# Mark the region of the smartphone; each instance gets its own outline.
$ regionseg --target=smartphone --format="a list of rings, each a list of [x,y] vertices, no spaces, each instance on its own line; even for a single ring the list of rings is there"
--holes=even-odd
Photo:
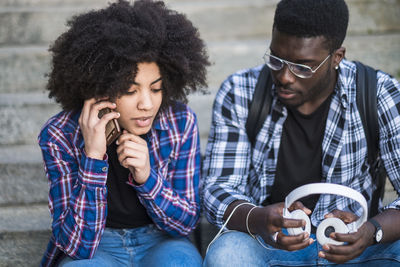
[[[107,123],[105,131],[106,136],[106,140],[107,146],[108,146],[116,140],[121,134],[121,130],[119,125],[117,119],[112,119]],[[99,117],[100,119],[103,115],[108,113],[111,112],[111,109],[107,108],[105,108],[99,111]]]

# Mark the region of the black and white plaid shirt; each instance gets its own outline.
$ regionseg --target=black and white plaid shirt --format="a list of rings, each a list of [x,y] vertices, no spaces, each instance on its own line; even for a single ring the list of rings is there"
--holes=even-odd
[[[272,104],[272,112],[267,118],[256,139],[255,147],[251,147],[245,128],[249,105],[252,99],[256,83],[262,66],[240,71],[225,79],[214,101],[212,124],[210,131],[203,171],[203,191],[202,198],[207,218],[210,222],[219,226],[223,224],[223,216],[228,205],[236,200],[241,199],[260,205],[270,195],[274,179],[283,125],[287,116],[287,109],[274,97]],[[341,60],[338,81],[333,94],[326,124],[325,134],[322,144],[322,182],[346,185],[362,193],[369,203],[374,187],[368,170],[367,153],[367,145],[361,120],[356,103],[356,68],[352,62]],[[381,157],[389,177],[396,191],[400,194],[400,85],[398,81],[379,70],[377,80],[379,133]],[[361,216],[362,210],[359,204],[350,199],[334,195],[321,195],[311,217],[313,225],[317,226],[325,214],[335,209],[352,211]],[[400,209],[400,197],[384,208]],[[276,95],[273,87],[272,93]]]

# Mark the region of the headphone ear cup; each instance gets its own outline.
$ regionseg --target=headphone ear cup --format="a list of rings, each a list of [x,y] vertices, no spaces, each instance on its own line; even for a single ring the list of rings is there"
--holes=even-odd
[[[345,242],[340,242],[329,238],[330,233],[334,232],[339,233],[348,233],[349,231],[348,227],[346,225],[343,221],[338,218],[327,218],[321,222],[317,228],[316,234],[317,240],[322,247],[324,244],[343,245],[344,243]]]
[[[289,213],[289,215],[287,218],[293,219],[297,219],[301,220],[301,219],[306,221],[306,225],[304,229],[302,227],[292,228],[287,228],[289,235],[296,235],[306,232],[310,234],[311,230],[311,224],[310,220],[308,216],[303,210],[298,209]]]

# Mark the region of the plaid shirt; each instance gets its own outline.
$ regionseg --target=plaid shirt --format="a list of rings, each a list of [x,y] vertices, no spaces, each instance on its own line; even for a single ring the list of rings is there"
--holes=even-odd
[[[75,259],[84,259],[93,257],[102,235],[105,226],[107,215],[107,189],[106,184],[108,168],[107,156],[102,160],[97,160],[86,157],[84,150],[84,141],[78,123],[80,112],[60,112],[45,124],[39,136],[39,144],[42,150],[46,174],[49,181],[49,207],[52,218],[52,235],[46,252],[42,261],[42,265],[51,267],[61,251]],[[173,236],[186,235],[194,229],[198,222],[200,207],[199,187],[200,165],[199,137],[196,116],[187,106],[178,103],[159,114],[153,125],[148,143],[150,157],[151,171],[147,182],[142,185],[138,185],[128,182],[130,186],[134,187],[142,204],[146,207],[148,213],[157,227]]]
[[[270,195],[274,180],[283,125],[287,116],[287,110],[277,99],[274,87],[272,91],[273,99],[270,114],[265,121],[256,139],[255,147],[251,147],[246,132],[245,126],[256,83],[262,66],[237,72],[229,77],[223,83],[214,101],[212,124],[209,136],[204,165],[204,189],[202,197],[207,218],[211,223],[222,226],[224,213],[229,204],[238,199],[245,200],[259,205]],[[352,62],[343,60],[340,64],[339,77],[332,97],[322,144],[322,181],[348,186],[362,193],[369,203],[374,189],[367,160],[367,146],[362,123],[356,104],[356,68]],[[400,193],[400,83],[388,75],[379,71],[377,77],[378,112],[380,145],[380,154],[389,177],[396,191]],[[335,209],[352,211],[361,216],[362,210],[359,204],[348,198],[327,194],[320,196],[311,217],[313,225],[317,226],[325,214]],[[384,208],[400,209],[400,197]]]

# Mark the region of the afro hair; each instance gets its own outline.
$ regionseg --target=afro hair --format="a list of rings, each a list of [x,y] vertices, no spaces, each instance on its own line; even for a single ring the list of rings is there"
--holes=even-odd
[[[145,62],[156,62],[163,78],[163,100],[162,107],[168,106],[175,101],[187,102],[187,94],[196,91],[205,92],[207,84],[206,77],[206,67],[210,65],[204,43],[199,36],[199,32],[184,15],[169,9],[160,1],[140,0],[132,4],[127,1],[120,0],[101,10],[95,10],[73,17],[67,24],[68,30],[59,37],[49,49],[52,55],[52,68],[50,72],[47,86],[50,98],[54,97],[57,102],[67,111],[81,109],[85,100],[92,98],[106,97],[113,99],[126,93],[134,81],[138,63]]]

